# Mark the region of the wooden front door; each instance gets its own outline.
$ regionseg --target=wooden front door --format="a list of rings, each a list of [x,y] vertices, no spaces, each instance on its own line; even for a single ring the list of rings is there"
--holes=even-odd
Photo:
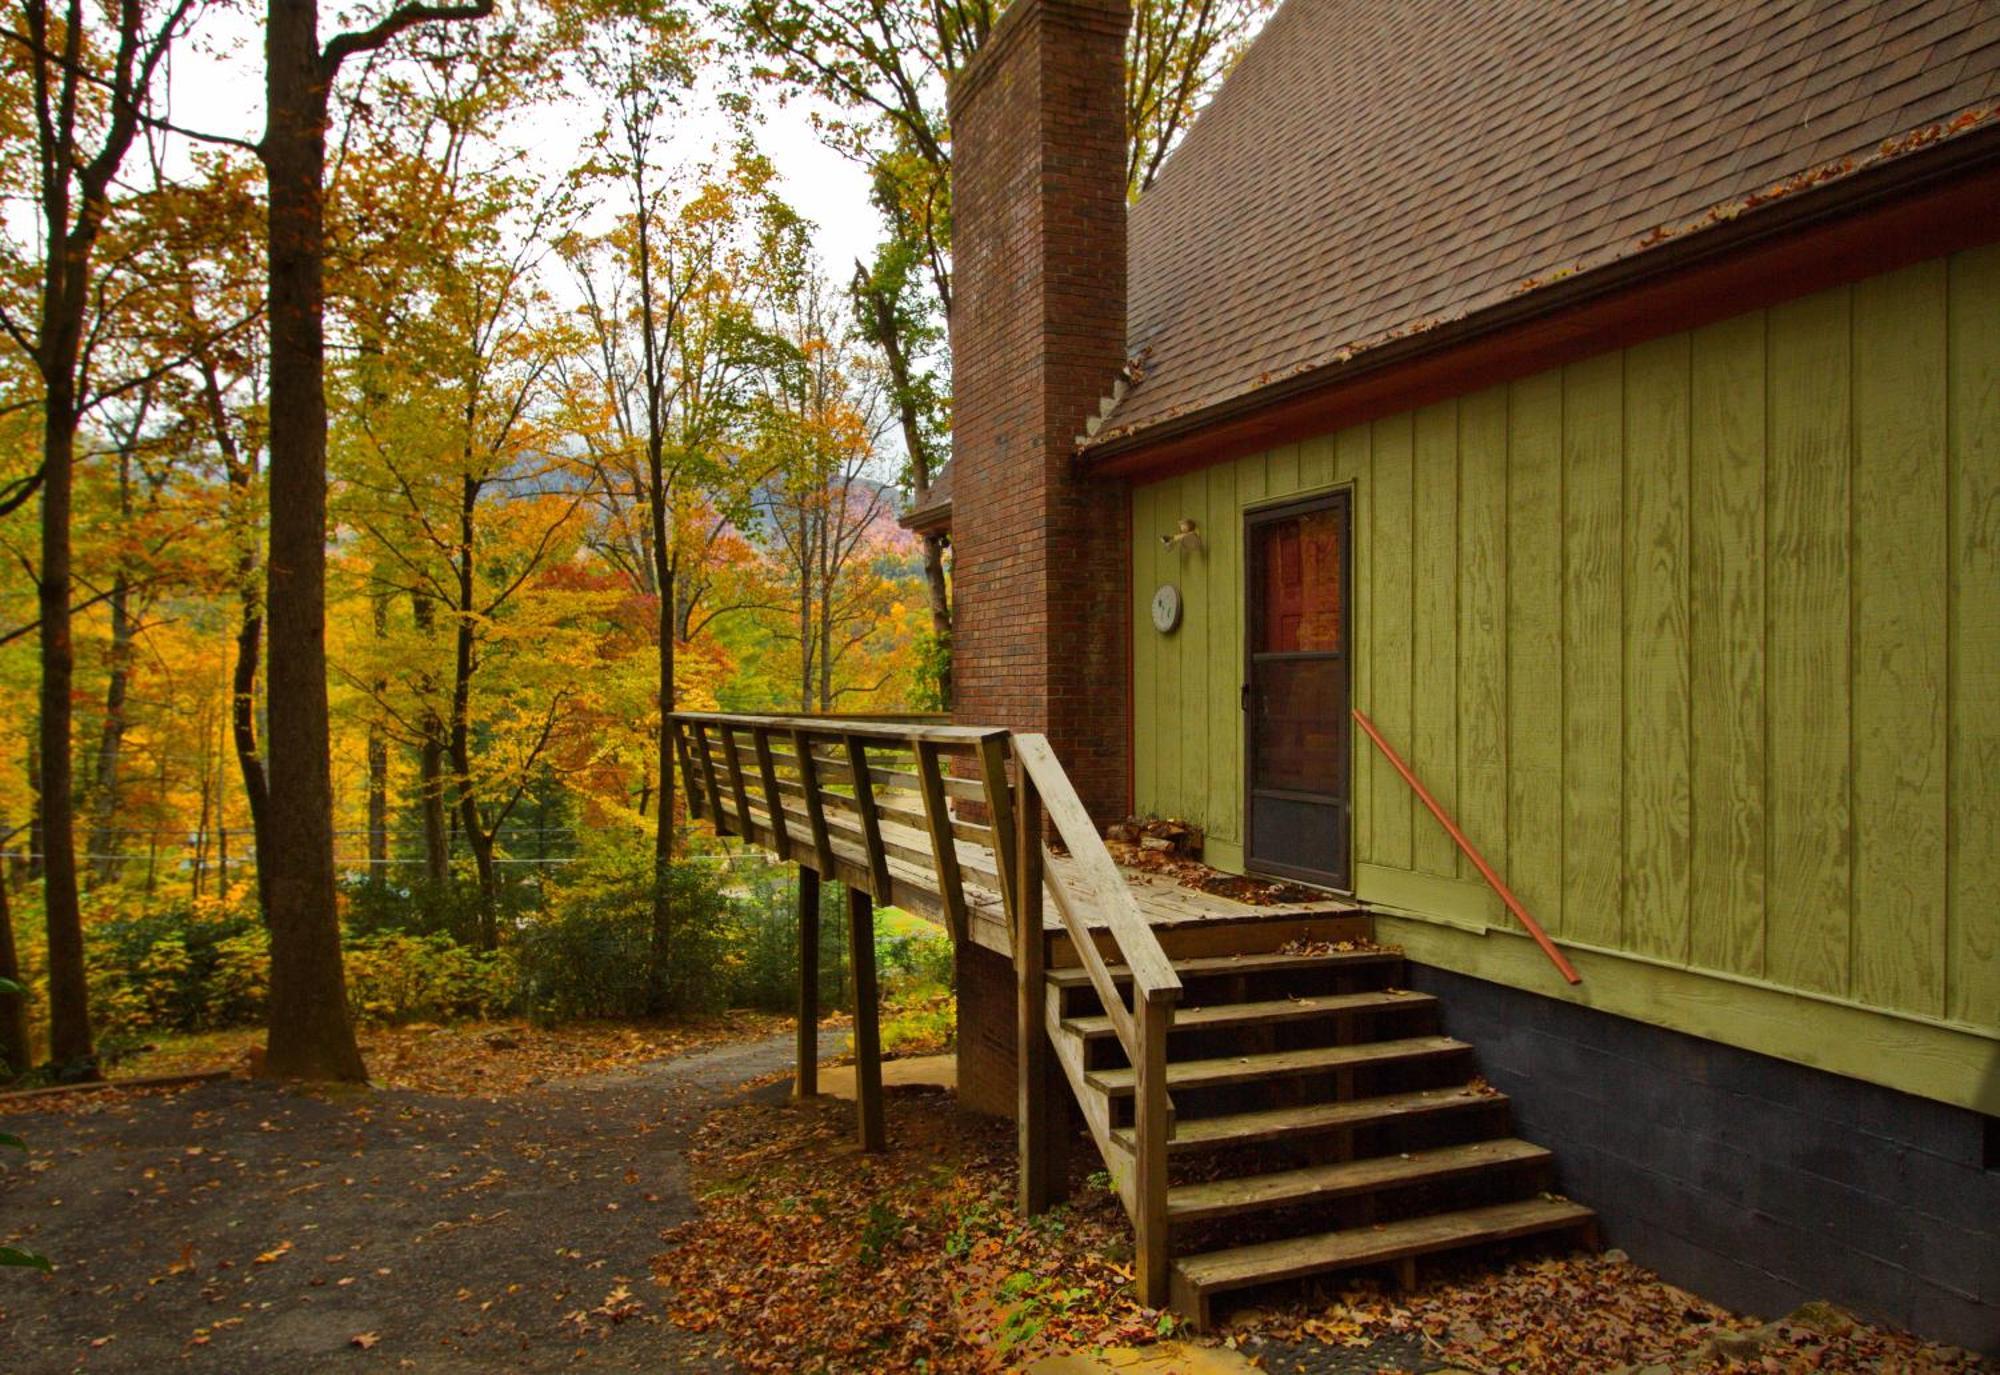
[[[1246,520],[1247,579],[1246,758],[1246,861],[1250,870],[1344,889],[1350,889],[1350,730],[1351,508],[1349,493],[1344,492],[1251,515]]]

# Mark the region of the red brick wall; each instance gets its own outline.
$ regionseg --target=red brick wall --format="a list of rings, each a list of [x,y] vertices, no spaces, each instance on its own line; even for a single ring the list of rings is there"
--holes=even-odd
[[[957,949],[957,1096],[962,1106],[994,1116],[1012,1118],[1016,1110],[1016,976],[1010,959],[968,941]]]
[[[955,296],[951,324],[954,382],[955,712],[961,722],[1045,731],[1087,806],[1102,823],[1129,810],[1129,491],[1121,484],[1075,478],[1074,442],[1124,363],[1126,267],[1123,48],[1130,17],[1128,0],[1015,0],[977,59],[960,76],[952,92]]]

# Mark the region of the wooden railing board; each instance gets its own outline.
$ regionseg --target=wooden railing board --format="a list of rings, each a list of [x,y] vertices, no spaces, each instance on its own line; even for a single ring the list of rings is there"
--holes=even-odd
[[[913,737],[933,740],[946,745],[973,746],[992,733],[987,728],[915,723],[890,718],[795,715],[771,715],[767,716],[714,712],[683,712],[675,714],[692,723],[731,723],[747,729],[759,727],[806,734],[835,736],[858,735],[866,739],[880,739],[892,745],[906,746]]]
[[[834,857],[821,799],[821,791],[816,778],[816,768],[804,735],[799,730],[793,730],[793,737],[797,764],[804,789],[809,826],[816,854],[826,871],[833,868]]]
[[[764,790],[767,808],[779,849],[781,853],[789,849],[788,823],[783,806],[768,731],[758,730],[753,732],[754,747],[757,755],[759,774]]]
[[[943,784],[943,763],[941,753],[935,745],[919,741],[914,744],[922,790],[922,819],[931,838],[933,855],[954,941],[962,945],[969,937],[969,923],[956,844],[957,831]]]
[[[706,786],[706,803],[709,817],[720,829],[721,823],[720,793],[718,788],[705,725],[697,721],[693,727],[698,756]]]
[[[747,790],[737,738],[737,728],[725,725],[720,732],[731,791],[740,813],[748,812]]]
[[[1016,908],[1014,884],[1016,870],[1015,849],[1017,839],[1012,796],[1006,773],[1008,744],[1005,732],[995,732],[980,741],[978,748],[982,791],[993,833],[994,848],[1002,893],[1011,914]]]

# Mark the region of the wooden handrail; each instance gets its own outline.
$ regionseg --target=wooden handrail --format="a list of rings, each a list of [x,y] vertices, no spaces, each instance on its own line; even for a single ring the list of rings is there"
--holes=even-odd
[[[1012,739],[1018,770],[1020,832],[1016,896],[1017,964],[1031,975],[1022,991],[1020,1033],[1025,1039],[1031,1019],[1039,1029],[1043,879],[1055,899],[1061,922],[1135,1074],[1134,1169],[1130,1199],[1135,1231],[1135,1283],[1141,1303],[1158,1308],[1168,1299],[1170,1267],[1167,1158],[1171,1106],[1166,1089],[1166,1039],[1183,985],[1044,736],[1018,732]],[[1132,999],[1128,1007],[1095,941],[1088,917],[1100,917],[1131,977]],[[1044,865],[1039,820],[1044,812],[1070,854],[1067,872]],[[1024,1173],[1022,1202],[1033,1212],[1038,1183]],[[1026,1124],[1035,1074],[1023,1073],[1023,1120]],[[1024,1157],[1031,1158],[1032,1144],[1023,1140]]]
[[[1182,983],[1152,929],[1141,913],[1128,883],[1116,866],[1069,779],[1043,735],[1017,732],[1013,737],[1015,758],[1039,790],[1045,811],[1073,861],[1065,885],[1073,878],[1084,892],[1071,895],[1079,908],[1101,916],[1131,974],[1135,1006],[1139,1001],[1173,1003],[1181,997]],[[1099,992],[1115,988],[1094,943],[1084,931],[1071,930],[1081,960],[1094,977],[1104,976]],[[1136,1057],[1140,1047],[1134,1042],[1125,1048]],[[1113,996],[1105,1001],[1122,1005],[1123,999]]]
[[[1370,719],[1358,708],[1352,708],[1354,719],[1443,827],[1570,985],[1581,983],[1581,976],[1450,816],[1418,779],[1410,767],[1388,742]]]
[[[672,714],[677,721],[714,727],[731,726],[741,729],[766,728],[800,732],[827,739],[854,736],[870,740],[879,740],[907,750],[915,739],[948,746],[970,747],[993,733],[985,728],[950,725],[945,718],[877,716],[857,717],[826,715],[759,715],[732,713],[679,711]]]

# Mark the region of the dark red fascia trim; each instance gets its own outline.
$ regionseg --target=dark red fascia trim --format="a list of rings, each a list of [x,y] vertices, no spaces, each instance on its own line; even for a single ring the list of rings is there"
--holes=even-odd
[[[1092,473],[1144,480],[1168,477],[1475,391],[1570,362],[2000,239],[2000,130],[1990,128],[1835,183],[1541,289],[1422,334],[1396,340],[1340,364],[1259,390],[1239,400],[1083,451],[1082,461]]]

